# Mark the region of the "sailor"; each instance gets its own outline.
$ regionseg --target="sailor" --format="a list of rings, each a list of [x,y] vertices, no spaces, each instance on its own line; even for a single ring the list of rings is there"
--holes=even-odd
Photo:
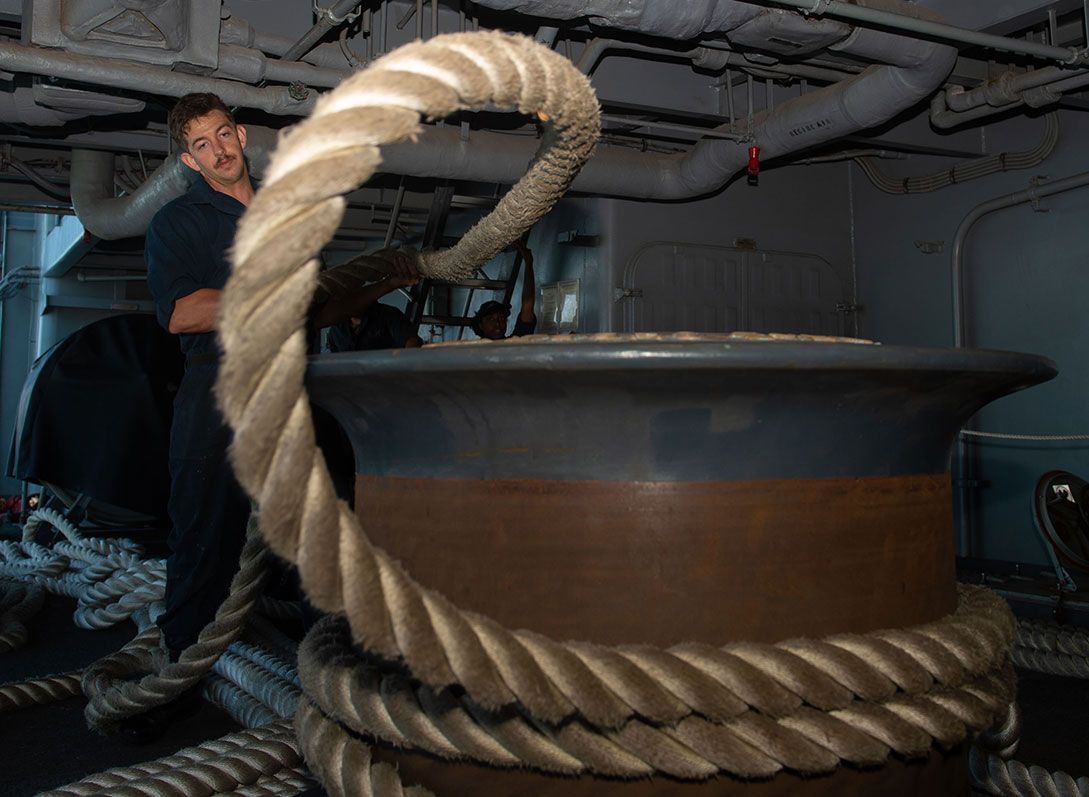
[[[232,436],[219,413],[213,394],[219,355],[214,331],[221,294],[230,272],[228,253],[239,220],[256,193],[244,154],[247,138],[244,126],[236,124],[228,107],[214,94],[201,93],[183,96],[169,113],[168,128],[183,164],[200,175],[189,190],[162,208],[152,219],[145,242],[148,282],[159,322],[179,339],[187,366],[175,399],[170,441],[171,490],[168,508],[172,526],[168,542],[165,612],[157,619],[171,662],[194,641],[227,595],[243,544],[250,503],[235,479],[226,453]],[[199,707],[199,693],[194,688],[176,702],[122,723],[122,734],[134,742],[149,741],[160,735],[171,721]]]
[[[480,338],[495,340],[534,334],[537,323],[535,312],[536,289],[532,253],[522,238],[515,245],[523,257],[525,268],[519,313],[510,336],[506,335],[511,306],[497,301],[488,301],[480,306],[474,315],[471,327]]]
[[[217,408],[213,393],[219,355],[214,331],[220,298],[230,271],[228,255],[238,222],[256,193],[244,154],[247,138],[245,127],[236,123],[228,107],[214,94],[201,93],[183,96],[169,113],[168,127],[183,164],[200,175],[186,193],[167,204],[153,218],[144,244],[149,286],[160,323],[179,338],[187,367],[175,400],[170,445],[171,494],[168,507],[171,523],[164,613],[157,619],[172,661],[194,641],[225,598],[242,550],[250,504],[234,476],[226,454],[232,436]]]

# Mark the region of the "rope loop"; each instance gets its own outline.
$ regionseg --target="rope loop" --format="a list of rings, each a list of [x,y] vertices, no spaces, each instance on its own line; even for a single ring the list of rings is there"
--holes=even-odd
[[[669,650],[562,643],[529,631],[511,631],[486,617],[462,609],[419,583],[369,539],[355,514],[338,498],[316,441],[303,379],[306,367],[305,322],[318,274],[316,255],[341,224],[347,194],[379,170],[382,145],[415,137],[421,120],[488,105],[532,114],[543,126],[540,149],[522,180],[451,250],[418,254],[420,274],[441,280],[467,276],[517,238],[558,201],[594,148],[601,123],[591,84],[568,60],[525,37],[490,32],[441,36],[400,47],[319,100],[311,117],[282,135],[261,188],[239,225],[232,254],[233,270],[221,300],[218,333],[223,357],[215,393],[235,436],[230,455],[239,482],[262,509],[261,531],[273,552],[296,565],[311,604],[345,619],[310,638],[312,654],[299,663],[304,692],[295,720],[308,762],[334,793],[403,794],[395,771],[371,764],[368,748],[343,742],[343,724],[400,744],[409,741],[442,756],[470,755],[508,767],[520,762],[555,772],[590,771],[633,778],[659,771],[697,780],[721,771],[766,778],[782,768],[824,773],[842,760],[873,764],[892,751],[907,756],[923,755],[935,741],[950,746],[1000,719],[1014,693],[1006,656],[1017,629],[1006,604],[988,590],[964,586],[955,615],[905,632],[786,641],[778,645],[679,646]],[[327,633],[383,662],[383,669],[337,669],[340,655],[324,654]],[[351,707],[335,705],[326,697],[351,693]]]

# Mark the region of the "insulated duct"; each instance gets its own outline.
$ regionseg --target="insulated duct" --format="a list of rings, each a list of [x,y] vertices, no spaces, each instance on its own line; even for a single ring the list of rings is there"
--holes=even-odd
[[[238,45],[281,57],[290,50],[294,42],[289,38],[267,33],[256,29],[246,20],[232,15],[221,20],[220,31],[220,44]],[[350,70],[352,66],[345,57],[343,51],[335,44],[318,44],[298,59],[323,68],[338,70]]]
[[[193,173],[175,157],[169,158],[133,194],[123,197],[115,197],[114,181],[115,171],[115,156],[112,152],[76,149],[72,151],[70,185],[72,204],[78,218],[86,230],[100,238],[110,240],[144,234],[155,213],[171,199],[184,193],[191,183]]]
[[[748,133],[764,159],[778,158],[881,124],[933,94],[954,67],[955,48],[879,31],[857,28],[830,49],[885,64],[877,65],[828,87],[797,97],[756,116],[751,132],[738,125],[719,129],[734,133]],[[574,191],[631,198],[666,200],[694,198],[722,188],[747,161],[747,145],[721,139],[703,139],[688,154],[652,155],[601,145],[571,186]],[[477,131],[465,142],[455,129],[429,128],[415,144],[400,144],[383,148],[383,170],[399,174],[510,183],[522,174],[536,147],[536,141]],[[548,7],[550,16],[562,18],[560,8],[570,10],[572,17],[594,16],[600,23],[639,31],[668,17],[667,31],[698,36],[710,31],[727,31],[766,12],[762,7],[731,0],[705,0],[682,5],[660,0],[627,3],[614,19],[601,17],[606,8],[614,9],[617,4],[605,1],[555,3],[532,0],[483,0],[479,5],[532,12]],[[866,6],[931,19],[931,11],[897,0],[864,0]],[[701,23],[708,27],[691,33]]]
[[[746,164],[748,142],[760,147],[763,160],[789,155],[883,123],[932,94],[949,74],[956,58],[955,48],[880,31],[855,28],[844,37],[825,23],[814,31],[819,35],[837,39],[830,49],[877,63],[831,86],[796,97],[756,116],[751,131],[741,123],[720,130],[747,137],[743,144],[720,138],[702,140],[688,153],[657,155],[602,144],[574,182],[573,190],[591,194],[659,200],[691,199],[719,190]],[[683,4],[662,0],[631,0],[622,4],[610,0],[484,0],[479,5],[564,19],[589,17],[604,26],[682,38],[702,38],[711,34],[725,34],[760,17],[771,20],[787,18],[759,5],[738,0],[695,0]],[[534,138],[476,131],[465,141],[457,128],[429,126],[416,142],[383,147],[383,171],[397,174],[511,184],[523,174],[538,145]],[[142,198],[129,209],[99,216],[87,227],[103,237],[119,237],[97,231],[123,230],[123,235],[141,234],[155,209],[145,210]],[[859,5],[929,20],[935,18],[929,10],[900,0],[858,0]],[[153,184],[170,178],[156,175],[143,187],[162,204],[185,190],[175,180],[159,191]],[[100,185],[94,194],[103,202],[113,196]],[[268,90],[238,85],[239,92],[260,92]],[[791,19],[790,35],[798,37],[798,21]],[[242,99],[228,104],[258,107]],[[260,154],[250,153],[256,167],[260,164]],[[73,173],[73,194],[80,179]],[[258,131],[250,127],[251,140]]]
[[[156,212],[171,200],[186,192],[197,174],[186,166],[175,156],[169,158],[138,188],[128,196],[116,197],[114,188],[115,154],[106,151],[77,149],[72,151],[70,189],[73,207],[84,228],[97,237],[107,240],[143,235]],[[266,128],[247,129],[248,135],[246,153],[254,173],[259,175],[275,144],[275,132]]]
[[[63,78],[83,83],[153,93],[161,96],[178,97],[191,92],[215,92],[230,106],[253,108],[280,115],[305,115],[313,108],[313,92],[299,92],[290,87],[270,86],[260,88],[232,81],[198,76],[134,63],[0,41],[0,70]]]

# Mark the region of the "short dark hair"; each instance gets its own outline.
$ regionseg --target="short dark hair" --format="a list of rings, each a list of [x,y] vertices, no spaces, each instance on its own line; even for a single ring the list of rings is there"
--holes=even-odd
[[[191,121],[214,111],[222,111],[233,125],[234,121],[233,114],[220,97],[212,93],[191,93],[180,98],[170,111],[168,117],[168,127],[170,135],[179,150],[183,151],[187,149],[186,135],[187,129]]]

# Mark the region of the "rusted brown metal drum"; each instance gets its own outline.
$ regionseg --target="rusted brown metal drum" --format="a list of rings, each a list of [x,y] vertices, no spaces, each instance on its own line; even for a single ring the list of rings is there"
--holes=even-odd
[[[534,340],[316,358],[307,377],[313,399],[334,415],[350,437],[355,456],[356,509],[371,538],[405,564],[414,577],[462,606],[514,627],[602,644],[761,641],[912,625],[936,619],[954,609],[955,589],[949,450],[964,420],[994,398],[1054,377],[1055,367],[1042,357],[1001,352],[906,348],[848,343],[734,340],[728,336],[683,335]],[[728,777],[696,784],[663,779],[629,782],[584,777],[573,779],[444,762],[419,754],[387,750],[379,755],[397,763],[407,783],[421,783],[441,795],[861,794],[954,794],[966,791],[963,755],[934,753],[924,762],[892,761],[880,770],[843,769],[825,778],[801,778],[786,772],[764,783],[743,783]]]

